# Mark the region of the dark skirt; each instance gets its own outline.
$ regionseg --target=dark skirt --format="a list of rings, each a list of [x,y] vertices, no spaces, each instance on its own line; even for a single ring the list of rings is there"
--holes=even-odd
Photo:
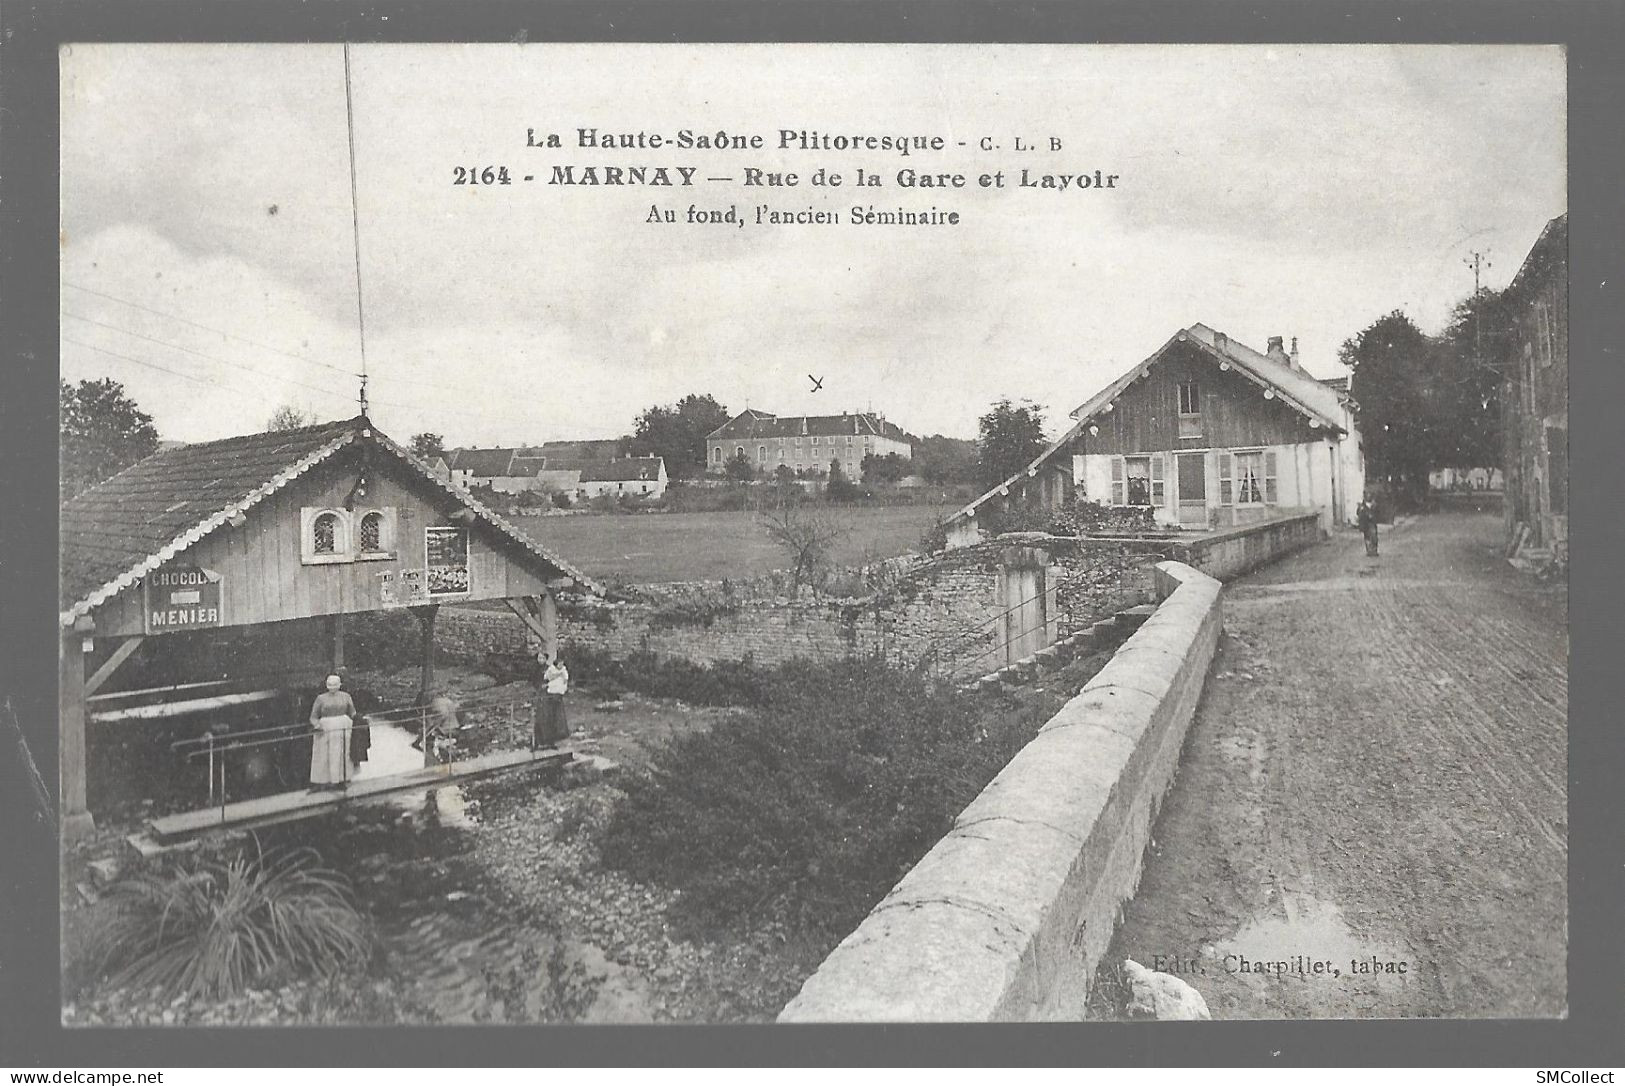
[[[533,733],[533,746],[548,746],[560,742],[569,736],[565,705],[565,694],[542,694],[535,718]]]

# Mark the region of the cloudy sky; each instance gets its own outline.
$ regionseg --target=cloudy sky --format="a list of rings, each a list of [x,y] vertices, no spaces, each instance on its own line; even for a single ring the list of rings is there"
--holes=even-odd
[[[1435,331],[1473,282],[1462,257],[1484,251],[1489,286],[1505,285],[1547,218],[1566,210],[1564,55],[1557,48],[1476,46],[574,46],[528,45],[354,46],[351,55],[358,214],[372,416],[398,440],[432,429],[454,444],[515,443],[627,433],[639,409],[693,392],[786,415],[877,408],[912,432],[974,437],[977,416],[1001,395],[1040,401],[1055,421],[1182,326],[1201,320],[1261,349],[1270,335],[1296,336],[1310,372],[1335,375],[1338,343],[1394,307]],[[327,419],[353,415],[359,347],[343,53],[338,45],[76,45],[62,61],[62,371],[65,379],[116,377],[172,440],[198,441],[258,430],[282,403]],[[648,209],[760,205],[848,211],[854,204],[957,210],[957,228],[648,225]],[[579,150],[578,128],[674,135],[680,128],[764,136],[763,151]],[[903,158],[883,151],[778,151],[778,129],[943,136],[947,149]],[[689,189],[547,186],[554,165],[694,166],[702,183]],[[1020,169],[1040,173],[1117,173],[1116,189],[1057,192],[1014,187]],[[902,190],[893,183],[899,167],[969,175],[963,191]],[[803,186],[769,192],[704,177],[738,177],[749,166],[800,173]],[[882,188],[813,189],[804,183],[815,169],[879,174]],[[508,166],[511,186],[454,186],[456,166]],[[527,149],[526,129],[563,135],[563,150]],[[976,188],[978,174],[1004,170],[1006,189]],[[1016,152],[1016,137],[1062,150]]]

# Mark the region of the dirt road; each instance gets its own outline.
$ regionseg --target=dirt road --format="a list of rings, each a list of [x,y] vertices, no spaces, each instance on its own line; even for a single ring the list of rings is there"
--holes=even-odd
[[[1500,520],[1492,515],[1447,512],[1384,530],[1379,558],[1369,559],[1352,531],[1226,586],[1224,639],[1187,744],[1178,779],[1161,812],[1140,890],[1127,909],[1091,1002],[1091,1014],[1110,1015],[1120,986],[1109,968],[1126,957],[1179,974],[1202,992],[1216,1018],[1455,1016],[1551,1017],[1565,1012],[1567,676],[1566,599],[1509,568],[1499,556]]]

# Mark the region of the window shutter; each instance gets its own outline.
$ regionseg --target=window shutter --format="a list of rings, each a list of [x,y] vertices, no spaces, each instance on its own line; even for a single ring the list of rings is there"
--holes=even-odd
[[[1113,457],[1111,461],[1111,503],[1116,506],[1126,505],[1125,480],[1125,463],[1122,457]]]
[[[1271,449],[1264,452],[1264,500],[1266,504],[1277,504],[1277,453]]]
[[[1232,455],[1228,452],[1220,452],[1219,457],[1219,505],[1226,506],[1233,504],[1232,491],[1233,486],[1232,467]]]
[[[1154,454],[1151,458],[1151,504],[1158,507],[1165,505],[1164,457],[1160,454]]]

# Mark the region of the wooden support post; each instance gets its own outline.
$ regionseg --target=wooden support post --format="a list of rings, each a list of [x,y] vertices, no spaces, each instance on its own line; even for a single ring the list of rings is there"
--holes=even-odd
[[[59,670],[59,798],[61,841],[65,846],[89,837],[94,831],[94,820],[87,808],[85,724],[86,720],[85,653],[95,626],[87,617],[79,620],[72,629],[64,631],[60,641]]]
[[[345,664],[345,614],[340,613],[329,616],[332,652],[332,659],[331,664],[333,673],[342,674]]]
[[[557,627],[557,605],[553,592],[547,591],[537,601],[537,617],[541,626],[541,634],[544,650],[551,656],[556,656],[559,646]]]
[[[421,624],[421,668],[419,698],[419,704],[427,704],[431,697],[434,685],[434,626],[438,605],[430,605],[411,608]]]

